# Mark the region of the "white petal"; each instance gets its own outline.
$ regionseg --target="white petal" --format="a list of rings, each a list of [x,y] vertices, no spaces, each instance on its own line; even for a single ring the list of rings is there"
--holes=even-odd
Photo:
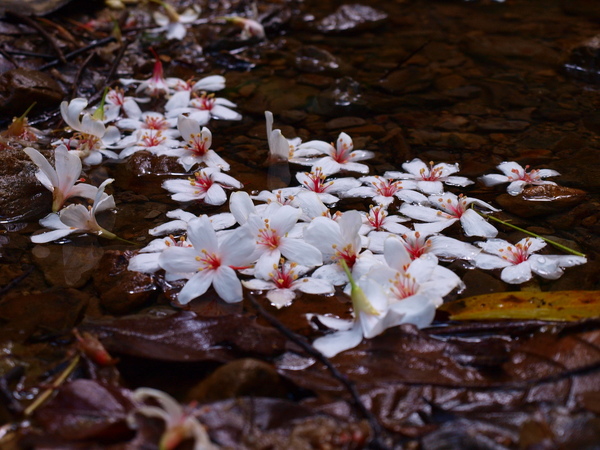
[[[318,338],[313,342],[313,346],[327,357],[332,357],[343,351],[353,348],[360,344],[362,340],[362,330],[358,323],[352,329],[345,331],[340,331]]]
[[[498,233],[497,229],[488,222],[475,211],[469,209],[462,214],[460,221],[464,231],[467,236],[478,236],[490,238],[495,237]]]
[[[501,275],[501,279],[505,282],[511,284],[520,284],[525,282],[532,278],[531,267],[529,261],[524,262],[516,265],[512,265],[507,267],[502,270]]]
[[[266,293],[267,298],[271,301],[272,305],[278,308],[288,306],[292,303],[296,296],[296,293],[291,289],[274,289]]]
[[[203,295],[208,289],[212,283],[215,274],[215,270],[204,270],[194,274],[188,281],[179,293],[178,296],[178,302],[184,305],[188,303],[193,299]]]

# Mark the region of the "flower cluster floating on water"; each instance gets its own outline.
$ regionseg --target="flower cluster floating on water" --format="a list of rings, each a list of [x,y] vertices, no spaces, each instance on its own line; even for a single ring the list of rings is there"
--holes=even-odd
[[[373,151],[356,149],[350,135],[342,131],[333,141],[289,139],[273,126],[273,114],[265,112],[269,163],[298,165],[295,186],[249,194],[243,190],[242,182],[227,173],[232,166],[211,147],[213,135],[209,128],[210,120],[241,120],[235,104],[213,93],[225,88],[225,78],[216,74],[195,81],[164,77],[162,63],[157,55],[152,77],[146,80],[122,79],[123,86],[136,86],[134,97],[119,88],[108,91],[99,107],[87,111],[88,100],[79,97],[61,105],[62,118],[73,132],[71,137],[55,141],[54,167],[37,149],[25,148],[26,153],[39,168],[36,177],[53,194],[52,213],[39,222],[50,231],[32,236],[33,243],[49,242],[76,233],[92,233],[108,237],[116,237],[97,223],[96,213],[115,208],[114,198],[103,192],[112,179],[105,180],[99,187],[80,182],[82,164],[97,165],[106,157],[121,161],[141,150],[175,159],[185,172],[182,177],[164,180],[161,184],[182,207],[166,213],[171,220],[148,231],[157,238],[131,258],[128,269],[164,277],[167,282],[182,280],[184,284],[176,299],[183,306],[213,288],[219,297],[230,304],[244,300],[244,289],[264,292],[275,308],[290,306],[300,292],[328,296],[339,290],[351,294],[354,318],[349,321],[323,314],[309,318],[334,331],[314,341],[317,348],[330,357],[401,323],[412,323],[420,327],[431,324],[436,309],[449,293],[465,288],[460,278],[439,262],[461,259],[467,266],[500,271],[500,278],[507,283],[518,284],[530,280],[534,275],[556,280],[565,268],[585,263],[585,257],[537,254],[546,244],[539,238],[527,238],[515,244],[496,238],[498,231],[485,217],[499,209],[481,200],[461,193],[445,192],[446,185],[458,190],[474,183],[459,174],[459,164],[427,163],[417,158],[402,164],[403,171],[390,171],[374,176],[365,162],[374,157]],[[556,184],[543,178],[559,175],[553,170],[524,168],[514,162],[504,162],[497,167],[503,174],[484,175],[480,181],[487,186],[509,182],[508,193],[518,195],[527,185]],[[190,202],[210,207],[228,204],[229,212],[196,215],[184,210]],[[487,239],[472,244],[441,234],[456,222],[466,237]],[[371,205],[364,211],[339,209],[343,199],[363,199]],[[162,105],[163,110],[142,111],[151,98],[153,106]],[[74,197],[94,200],[92,205],[72,203]],[[171,17],[171,33],[181,33]],[[258,32],[243,22],[250,34]]]

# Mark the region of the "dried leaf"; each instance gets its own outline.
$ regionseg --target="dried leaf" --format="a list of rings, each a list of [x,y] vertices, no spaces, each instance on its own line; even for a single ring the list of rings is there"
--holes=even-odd
[[[458,300],[443,305],[438,309],[448,312],[451,320],[478,320],[501,319],[532,319],[554,321],[574,321],[586,318],[600,317],[600,291],[567,291],[545,292],[524,292],[506,292],[481,295]]]
[[[146,314],[139,314],[116,319],[84,322],[78,329],[95,334],[109,352],[162,361],[185,362],[215,361],[224,362],[243,356],[272,356],[283,353],[287,341],[276,330],[257,324],[255,318],[245,315],[237,315],[202,317],[191,311],[183,311],[162,317]]]

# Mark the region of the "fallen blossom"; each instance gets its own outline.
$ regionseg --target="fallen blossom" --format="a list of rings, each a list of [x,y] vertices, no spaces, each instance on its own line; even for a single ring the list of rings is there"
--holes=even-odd
[[[200,201],[210,205],[221,205],[226,202],[227,197],[224,189],[230,189],[234,188],[241,189],[242,185],[239,181],[232,177],[223,173],[219,169],[211,168],[204,168],[194,173],[194,177],[191,177],[186,180],[177,180],[173,179],[164,181],[162,185],[165,189],[172,193],[172,199],[179,202]]]
[[[416,184],[416,189],[428,195],[441,194],[444,192],[443,183],[455,186],[459,186],[463,187],[474,183],[465,177],[455,176],[452,175],[460,170],[458,164],[454,164],[440,163],[435,165],[431,161],[428,166],[421,160],[416,158],[411,161],[402,164],[402,167],[407,173],[396,171],[389,171],[384,173],[384,177],[394,179],[413,180]]]
[[[488,174],[479,178],[487,186],[492,186],[504,183],[510,183],[506,191],[513,196],[519,195],[527,185],[556,185],[556,183],[550,181],[544,180],[544,178],[561,175],[558,171],[547,169],[533,169],[528,172],[529,166],[528,165],[524,168],[516,162],[503,162],[496,167],[505,174],[504,175],[496,174]]]

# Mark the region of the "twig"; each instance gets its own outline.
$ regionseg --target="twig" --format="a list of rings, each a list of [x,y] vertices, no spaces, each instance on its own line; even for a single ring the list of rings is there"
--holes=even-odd
[[[4,296],[3,295],[14,287],[24,279],[31,274],[34,269],[34,266],[28,266],[27,270],[22,274],[16,277],[12,280],[5,286],[1,288],[0,289],[0,297]]]
[[[119,65],[122,59],[127,48],[132,42],[128,39],[122,41],[121,47],[109,71],[104,80],[104,86],[110,86],[110,81]],[[97,91],[94,95],[90,97],[89,102],[91,104],[95,103],[103,95],[103,91]]]
[[[68,53],[65,57],[67,61],[72,59],[80,54],[92,49],[109,43],[116,40],[113,36],[105,38],[95,41],[90,44],[86,46],[73,51],[73,52]],[[62,61],[55,59],[37,69],[39,70],[45,70],[52,67],[57,65]]]
[[[29,17],[13,12],[8,12],[6,13],[16,18],[22,22],[30,26],[38,31],[50,44],[53,48],[57,55],[60,62],[66,63],[67,59],[56,41],[43,27],[34,20]]]
[[[26,408],[24,412],[24,416],[27,417],[31,416],[35,410],[41,406],[51,395],[68,377],[74,370],[79,362],[80,357],[77,353],[72,359],[68,366],[65,369],[56,379],[50,386],[50,387],[43,392]]]
[[[331,361],[302,337],[295,333],[287,327],[263,308],[252,294],[247,294],[247,297],[258,313],[283,335],[302,348],[308,354],[323,364],[329,370],[333,377],[339,381],[349,392],[356,407],[360,413],[368,422],[371,428],[373,436],[370,444],[370,448],[381,449],[389,448],[382,441],[382,429],[380,423],[371,411],[364,405],[354,384],[349,378],[338,370],[331,362]]]
[[[72,84],[71,93],[71,98],[74,98],[76,96],[77,92],[78,85],[85,67],[88,65],[91,60],[95,55],[95,53],[90,53],[79,68],[77,73]]]

